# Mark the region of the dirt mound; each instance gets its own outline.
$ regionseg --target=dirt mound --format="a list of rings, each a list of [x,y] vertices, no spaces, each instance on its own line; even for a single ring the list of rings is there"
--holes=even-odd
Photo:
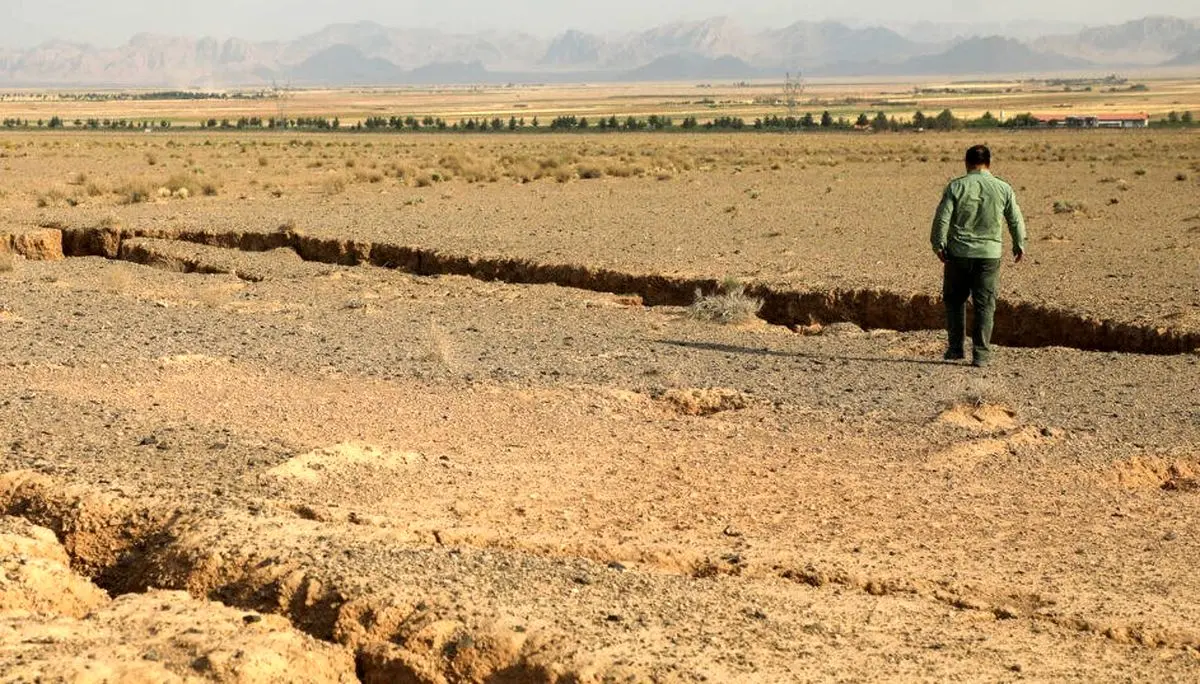
[[[1017,426],[1016,412],[1006,406],[993,404],[970,405],[960,404],[954,406],[940,414],[937,418],[937,422],[976,431],[994,432],[1011,430]]]
[[[8,232],[0,232],[0,253],[10,253],[20,255],[32,261],[41,261],[58,260],[64,258],[62,232],[57,229],[31,229],[27,230],[18,228]]]
[[[697,416],[708,416],[727,411],[746,408],[750,402],[749,397],[740,391],[723,388],[714,388],[702,389],[693,388],[667,390],[661,398],[682,415]]]
[[[415,453],[398,453],[386,451],[369,445],[346,443],[297,456],[280,465],[268,470],[269,474],[277,478],[307,483],[315,483],[333,474],[356,469],[385,470],[398,470],[423,461],[423,455]]]
[[[349,653],[296,631],[285,618],[236,610],[211,602],[195,600],[184,592],[155,592],[127,595],[112,601],[102,589],[68,568],[69,555],[50,530],[17,518],[0,518],[0,669],[6,681],[181,681],[197,679],[220,682],[355,682],[353,661]]]
[[[28,613],[62,615],[80,617],[108,602],[108,595],[95,585],[70,571],[68,555],[51,531],[14,518],[0,518],[0,613]]]
[[[1191,459],[1181,458],[1172,459],[1154,456],[1137,456],[1118,462],[1112,466],[1110,477],[1117,484],[1128,489],[1145,489],[1154,488],[1169,491],[1200,491],[1200,462]]]
[[[184,592],[157,592],[123,596],[80,619],[61,616],[23,616],[0,619],[0,667],[9,681],[128,681],[163,682],[201,679],[218,682],[355,682],[354,664],[348,652],[298,633],[283,618],[235,610],[214,603],[194,600]]]

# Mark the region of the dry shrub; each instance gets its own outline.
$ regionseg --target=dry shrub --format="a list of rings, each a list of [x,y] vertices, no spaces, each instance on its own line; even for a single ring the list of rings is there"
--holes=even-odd
[[[1056,200],[1053,205],[1053,212],[1056,214],[1065,214],[1084,213],[1088,210],[1084,203],[1075,201],[1070,201]]]
[[[162,186],[168,190],[172,194],[182,190],[186,190],[188,195],[200,194],[201,186],[200,182],[193,176],[186,174],[174,174],[165,181]]]
[[[536,161],[526,156],[514,157],[506,156],[501,158],[501,164],[505,170],[505,175],[522,183],[528,183],[544,177],[545,173],[541,165]]]
[[[574,170],[569,167],[559,167],[554,170],[552,174],[553,178],[559,183],[566,183],[575,178]]]
[[[349,184],[346,176],[342,174],[331,174],[322,180],[321,185],[321,191],[326,195],[332,196],[344,193]]]
[[[386,172],[402,182],[408,182],[413,180],[419,175],[420,171],[416,166],[408,163],[393,163]]]
[[[450,340],[443,329],[436,323],[431,320],[428,331],[429,349],[422,360],[436,364],[448,370],[454,367],[454,356]]]
[[[576,168],[578,174],[581,179],[598,179],[604,177],[604,170],[598,166],[590,164],[579,164]]]
[[[72,206],[78,205],[79,201],[59,188],[53,188],[48,191],[38,196],[36,203],[39,208],[43,208],[63,205]]]
[[[357,171],[354,176],[355,182],[362,183],[369,183],[374,184],[382,182],[384,178],[384,174],[377,171]]]
[[[469,154],[455,152],[442,157],[438,162],[438,166],[445,171],[447,177],[459,177],[469,182],[480,182],[484,181],[495,182],[500,177],[493,162],[478,159]]]
[[[123,204],[136,204],[150,201],[154,196],[155,192],[155,188],[145,180],[137,180],[135,181],[128,181],[117,187],[114,192],[118,197],[119,202]]]
[[[413,179],[414,185],[419,188],[431,187],[435,181],[433,175],[428,172],[422,172]]]
[[[101,286],[103,290],[113,293],[118,293],[127,291],[131,286],[133,281],[132,277],[126,268],[119,266],[115,266],[106,270],[101,277]]]
[[[645,170],[642,167],[626,163],[612,163],[605,168],[605,173],[610,176],[622,178],[627,178],[635,176],[641,176],[645,174]]]
[[[13,254],[7,251],[0,251],[0,273],[7,273],[15,271],[15,258]]]
[[[715,294],[705,296],[697,289],[695,301],[688,310],[689,318],[729,325],[745,323],[755,319],[762,308],[763,300],[746,295],[744,284],[728,279]]]

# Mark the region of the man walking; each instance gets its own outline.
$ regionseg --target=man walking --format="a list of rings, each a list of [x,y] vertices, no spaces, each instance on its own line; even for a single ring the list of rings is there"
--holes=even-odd
[[[991,340],[1003,250],[1003,231],[1005,223],[1012,237],[1014,259],[1019,264],[1024,258],[1026,238],[1024,219],[1011,186],[990,173],[991,153],[986,146],[979,145],[968,149],[965,159],[967,174],[952,181],[945,190],[934,219],[931,236],[933,250],[944,264],[943,296],[946,308],[949,345],[944,358],[948,360],[965,359],[964,344],[967,298],[974,302],[973,348],[973,365],[980,368],[989,364],[992,354]]]

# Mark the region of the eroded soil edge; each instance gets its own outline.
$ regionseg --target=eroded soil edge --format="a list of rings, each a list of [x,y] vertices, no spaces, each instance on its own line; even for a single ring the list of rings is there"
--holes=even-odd
[[[265,251],[288,247],[307,261],[344,265],[371,265],[400,270],[417,275],[458,275],[517,284],[551,284],[599,292],[639,296],[647,306],[686,306],[693,301],[696,291],[713,292],[719,288],[719,279],[637,274],[573,264],[547,264],[514,258],[449,254],[419,247],[308,236],[290,229],[267,232],[160,230],[123,230],[107,228],[67,228],[62,232],[63,253],[67,256],[98,256],[155,264],[155,258],[144,249],[123,244],[127,238],[167,239],[245,251]],[[1000,300],[997,311],[996,343],[1013,347],[1065,347],[1083,350],[1161,355],[1191,353],[1200,348],[1200,333],[1099,318],[1056,307],[1022,301]],[[938,296],[870,288],[819,290],[789,289],[755,283],[746,290],[765,303],[759,315],[769,323],[790,327],[850,321],[864,328],[905,331],[941,329],[944,324],[944,310]],[[206,271],[202,263],[181,263],[166,266],[185,271]]]

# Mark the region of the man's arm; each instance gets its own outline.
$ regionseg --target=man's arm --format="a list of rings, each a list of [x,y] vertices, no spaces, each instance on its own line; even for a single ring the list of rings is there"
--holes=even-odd
[[[1024,217],[1016,198],[1015,192],[1010,188],[1004,212],[1013,243],[1013,250],[1015,255],[1019,256],[1023,255],[1026,249],[1027,232]]]
[[[934,252],[941,254],[945,251],[955,206],[955,201],[949,184],[944,192],[935,214],[931,232],[931,244]]]

